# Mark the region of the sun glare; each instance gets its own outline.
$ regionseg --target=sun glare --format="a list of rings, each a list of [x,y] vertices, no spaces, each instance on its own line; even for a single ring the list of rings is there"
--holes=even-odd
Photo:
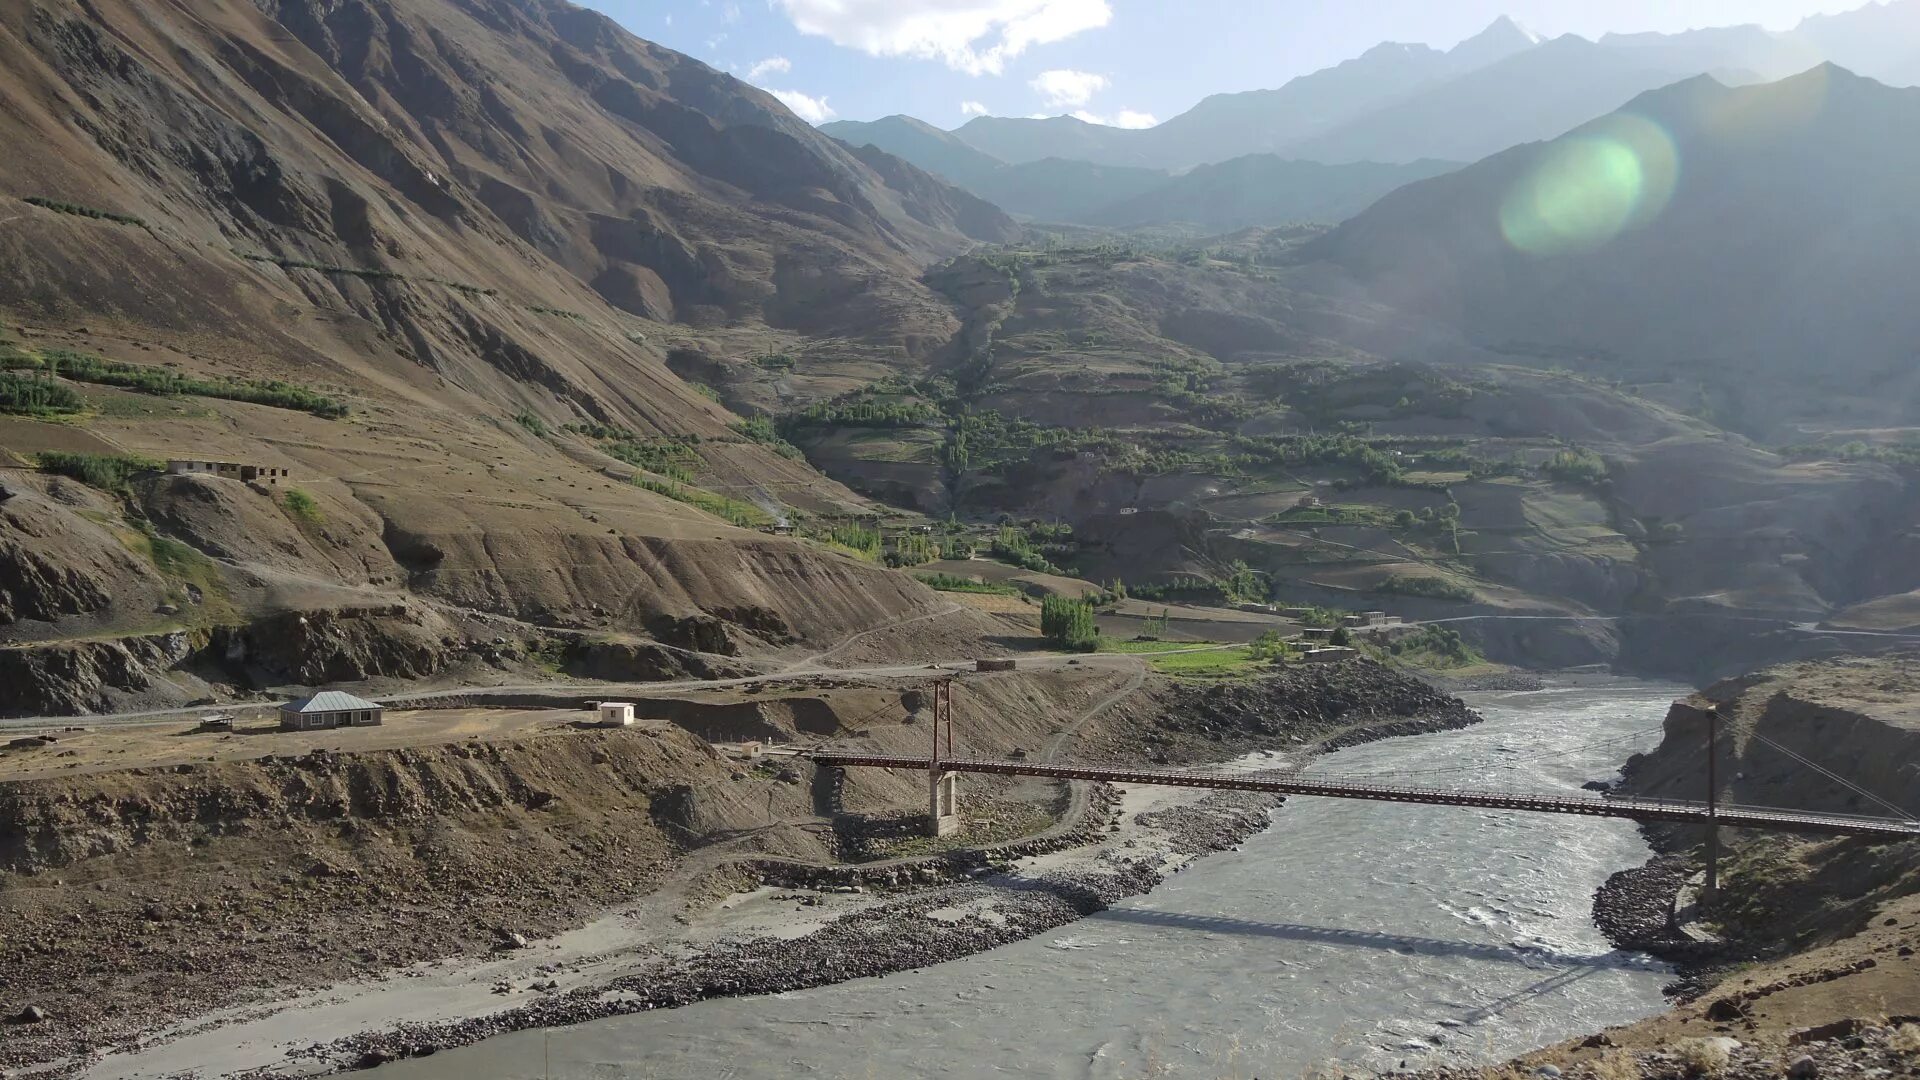
[[[1553,255],[1590,250],[1602,246],[1624,232],[1650,223],[1666,206],[1678,177],[1679,161],[1672,141],[1660,126],[1639,116],[1620,114],[1553,144],[1514,187],[1499,210],[1503,237],[1516,249],[1535,255]]]

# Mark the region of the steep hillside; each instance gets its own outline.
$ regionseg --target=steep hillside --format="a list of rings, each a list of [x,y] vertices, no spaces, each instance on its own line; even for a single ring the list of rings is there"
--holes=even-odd
[[[1913,527],[1920,518],[1920,486],[1909,466],[1788,460],[1622,385],[1491,361],[1452,369],[1388,361],[1360,346],[1394,326],[1392,313],[1318,292],[1319,270],[1262,265],[1287,256],[1284,244],[1249,234],[1210,248],[1158,252],[1115,245],[1007,249],[951,261],[928,277],[965,313],[961,345],[912,377],[892,375],[786,414],[780,428],[817,466],[861,491],[938,516],[1038,520],[1019,545],[1089,581],[1125,580],[1134,594],[1390,608],[1416,617],[1449,619],[1500,658],[1548,665],[1616,661],[1634,670],[1691,677],[1839,647],[1842,640],[1807,628],[1848,607],[1916,588]]]
[[[804,334],[838,334],[849,351],[895,356],[935,349],[957,326],[946,303],[916,280],[924,263],[1014,229],[1000,212],[884,154],[857,155],[795,118],[768,95],[567,4],[414,0],[202,5],[191,19],[138,4],[37,5],[0,3],[0,143],[33,149],[0,161],[0,252],[13,270],[0,285],[0,363],[52,405],[12,400],[0,425],[6,515],[21,528],[0,550],[0,590],[9,664],[28,671],[113,670],[127,699],[171,703],[301,673],[254,671],[221,655],[212,683],[158,678],[171,665],[288,612],[347,612],[363,646],[329,678],[432,675],[472,645],[498,657],[503,617],[517,643],[548,628],[655,637],[710,651],[729,636],[687,632],[689,618],[731,626],[734,652],[826,641],[937,605],[915,582],[807,545],[740,529],[784,516],[865,511],[858,498],[753,435],[675,370],[675,358],[769,353]],[[290,470],[280,483],[156,475],[147,463],[170,457],[216,458]],[[130,664],[116,636],[186,635]],[[48,452],[78,453],[61,479],[25,470]],[[406,666],[378,660],[406,640],[423,645]],[[412,630],[367,613],[400,609]]]
[[[1364,162],[1347,165],[1326,165],[1257,153],[1198,168],[1133,196],[1109,203],[1081,216],[1053,219],[1123,227],[1134,227],[1166,223],[1192,223],[1207,233],[1225,233],[1247,228],[1302,222],[1337,223],[1366,208],[1382,196],[1406,184],[1448,172],[1458,166],[1449,162],[1422,160],[1399,166]]]
[[[1642,96],[1622,110],[1550,143],[1515,148],[1459,172],[1398,191],[1305,250],[1344,268],[1371,300],[1430,316],[1480,346],[1543,363],[1569,364],[1634,383],[1666,383],[1668,400],[1706,412],[1730,427],[1783,441],[1802,431],[1910,426],[1920,400],[1920,375],[1910,363],[1920,321],[1905,292],[1920,248],[1920,218],[1904,179],[1920,165],[1920,90],[1893,89],[1825,66],[1778,83],[1734,89],[1702,77]]]
[[[969,145],[955,135],[909,116],[895,115],[871,122],[837,121],[821,125],[818,130],[852,146],[872,146],[906,160],[935,175],[977,191],[979,184],[1004,168],[1006,163]]]

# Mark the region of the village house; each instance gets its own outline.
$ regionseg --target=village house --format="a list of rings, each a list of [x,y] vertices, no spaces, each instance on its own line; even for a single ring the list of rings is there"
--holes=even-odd
[[[322,691],[305,698],[285,703],[279,709],[282,730],[319,730],[355,726],[377,726],[383,723],[384,706],[341,691]]]
[[[606,701],[598,703],[598,727],[619,728],[634,726],[635,721],[635,705],[629,702]]]
[[[289,477],[289,469],[252,464],[197,459],[169,459],[165,470],[170,474],[209,475],[249,482],[258,482],[277,486],[279,480]]]
[[[1358,652],[1355,648],[1340,646],[1330,646],[1306,650],[1302,656],[1303,661],[1310,663],[1322,663],[1335,662],[1357,656]]]

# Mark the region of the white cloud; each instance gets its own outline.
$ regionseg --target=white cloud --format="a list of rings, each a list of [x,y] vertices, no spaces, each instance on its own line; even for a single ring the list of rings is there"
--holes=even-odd
[[[1094,95],[1109,85],[1109,80],[1103,75],[1069,69],[1054,69],[1042,72],[1028,84],[1041,94],[1047,107],[1056,108],[1086,105]]]
[[[706,47],[708,51],[716,50],[719,46],[727,40],[727,34],[723,32],[710,37],[706,41]]]
[[[1086,110],[1076,110],[1067,115],[1089,124],[1100,125],[1106,125],[1107,121],[1104,117]]]
[[[790,72],[792,68],[791,62],[783,56],[772,56],[758,62],[750,67],[746,76],[749,81],[757,82],[769,74]]]
[[[741,14],[737,4],[729,2],[723,7],[723,18],[726,23],[734,23],[739,21]]]
[[[970,74],[1002,74],[1005,62],[1035,45],[1049,44],[1108,24],[1113,14],[1107,0],[773,0],[802,33],[825,37],[839,45],[860,50],[872,55],[939,59],[953,69]]]
[[[1113,126],[1128,129],[1137,129],[1153,127],[1159,122],[1151,113],[1126,109],[1121,109],[1113,120]]]
[[[989,111],[985,105],[979,102],[971,100],[965,100],[960,103],[959,109],[963,116],[986,116]]]
[[[829,106],[825,96],[816,97],[797,91],[766,88],[768,93],[775,97],[800,118],[812,124],[822,123],[833,118],[837,113]]]

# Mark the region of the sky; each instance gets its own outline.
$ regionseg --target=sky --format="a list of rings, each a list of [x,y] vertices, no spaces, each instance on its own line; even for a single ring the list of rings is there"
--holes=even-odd
[[[1090,121],[1138,127],[1169,119],[1211,93],[1278,87],[1291,78],[1348,59],[1383,41],[1416,42],[1445,48],[1478,32],[1503,13],[1543,36],[1677,30],[1751,23],[1788,30],[1806,15],[1856,9],[1864,0],[584,0],[639,36],[693,56],[774,93],[814,124],[835,119],[868,120],[903,112],[950,130],[975,115],[1019,116],[1077,114]]]

